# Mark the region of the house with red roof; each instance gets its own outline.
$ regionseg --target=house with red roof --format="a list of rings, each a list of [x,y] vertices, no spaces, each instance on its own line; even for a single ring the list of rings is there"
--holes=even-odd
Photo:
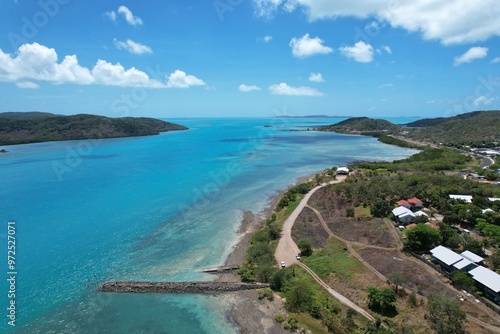
[[[419,209],[423,207],[423,204],[421,200],[416,197],[412,198],[407,200],[409,201],[407,201],[411,206],[412,208]]]
[[[412,208],[411,207],[411,205],[408,201],[401,199],[403,200],[399,200],[397,203],[398,206],[402,206],[408,209]]]

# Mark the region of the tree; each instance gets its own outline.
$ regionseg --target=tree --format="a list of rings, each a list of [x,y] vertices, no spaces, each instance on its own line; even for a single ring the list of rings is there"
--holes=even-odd
[[[355,215],[355,211],[353,207],[347,207],[346,210],[346,217],[354,217]]]
[[[452,273],[450,278],[454,285],[460,288],[474,289],[474,280],[469,276],[465,273],[461,271],[456,271]]]
[[[474,239],[469,235],[468,234],[464,234],[463,240],[464,240],[463,248],[464,250],[468,250],[478,255],[482,255],[483,254],[483,250],[482,246],[480,242]]]
[[[294,311],[307,311],[311,306],[313,302],[314,298],[314,292],[312,286],[306,281],[302,279],[293,279],[289,284],[286,294],[286,303],[289,310]]]
[[[391,209],[390,203],[389,202],[382,199],[377,199],[370,207],[370,211],[372,215],[372,216],[381,218],[386,217],[389,213]]]
[[[374,287],[368,287],[368,304],[369,308],[375,311],[385,314],[389,313],[387,312],[395,311],[395,307],[394,303],[396,302],[396,297],[393,290],[389,288],[385,288],[381,289]]]
[[[406,231],[406,247],[413,251],[425,251],[429,250],[433,247],[440,242],[441,238],[439,231],[435,229],[424,224],[416,224],[418,225]]]
[[[487,260],[494,270],[498,270],[500,267],[500,249],[497,249],[493,251],[492,255],[489,256]]]
[[[446,296],[432,294],[428,296],[427,317],[431,323],[431,327],[435,330],[437,334],[465,334],[464,325],[466,318],[466,314],[460,307],[459,303],[455,300],[453,300]]]
[[[298,246],[301,251],[301,255],[304,256],[310,256],[312,253],[312,243],[307,239],[303,238],[299,240],[298,245]]]
[[[388,280],[390,283],[395,285],[395,289],[396,295],[398,292],[398,287],[405,283],[406,281],[405,277],[399,272],[394,272],[390,273],[386,276]]]

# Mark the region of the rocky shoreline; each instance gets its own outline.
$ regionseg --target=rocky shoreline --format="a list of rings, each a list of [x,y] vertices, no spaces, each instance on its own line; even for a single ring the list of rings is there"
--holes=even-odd
[[[164,293],[187,294],[212,294],[259,289],[268,287],[268,284],[260,283],[226,282],[155,282],[133,281],[118,281],[114,282],[108,282],[102,285],[98,290],[102,292],[125,293]]]

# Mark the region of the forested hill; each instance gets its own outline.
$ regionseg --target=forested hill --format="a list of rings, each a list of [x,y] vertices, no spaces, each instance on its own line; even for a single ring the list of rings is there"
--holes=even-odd
[[[464,145],[477,146],[493,146],[500,141],[500,111],[496,110],[494,111],[485,111],[462,114],[451,118],[447,118],[435,125],[417,129],[413,129],[409,134],[412,138],[420,140],[430,140],[436,143],[441,143],[448,146],[460,146]],[[432,124],[432,119],[431,122],[424,122],[419,124]]]
[[[382,138],[384,142],[388,142],[388,135],[394,135],[400,137],[404,137],[430,143],[431,142],[448,146],[463,146],[467,145],[471,146],[484,147],[489,146],[493,147],[497,146],[500,141],[500,111],[494,110],[492,111],[479,111],[462,114],[448,118],[425,119],[410,123],[405,127],[397,125],[385,120],[375,119],[364,117],[351,118],[333,125],[323,126],[317,129],[320,131],[329,131],[341,133],[356,134],[364,134]]]
[[[0,145],[7,145],[49,141],[110,138],[153,135],[168,131],[179,130],[186,130],[188,127],[151,118],[135,118],[131,117],[115,118],[85,114],[67,116],[36,112],[21,113],[15,112],[8,112],[6,113],[0,113]]]
[[[343,121],[336,124],[324,126],[318,128],[319,131],[325,131],[354,134],[358,133],[375,132],[389,132],[400,131],[401,127],[386,120],[377,119],[373,119],[366,117],[355,117]]]

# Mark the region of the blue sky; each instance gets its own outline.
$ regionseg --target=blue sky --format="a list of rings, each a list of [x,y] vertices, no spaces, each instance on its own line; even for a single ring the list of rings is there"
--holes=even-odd
[[[181,0],[157,1],[2,0],[0,6],[0,111],[43,111],[64,114],[91,113],[115,117],[128,116],[148,116],[164,118],[230,116],[234,117],[320,114],[383,117],[394,116],[442,117],[475,110],[500,109],[500,7],[495,0],[419,0],[407,1],[361,0],[348,2],[339,0],[223,0],[191,1]]]

